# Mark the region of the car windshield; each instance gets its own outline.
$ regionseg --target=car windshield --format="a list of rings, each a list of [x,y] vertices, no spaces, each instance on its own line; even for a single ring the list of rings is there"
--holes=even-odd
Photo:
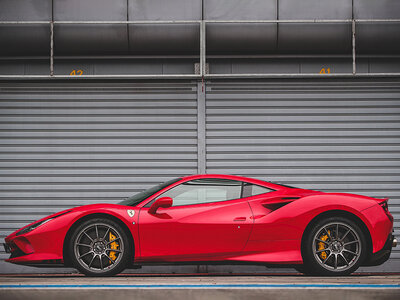
[[[170,185],[182,179],[180,178],[176,178],[171,180],[152,187],[148,189],[138,193],[118,203],[118,204],[128,206],[135,206],[137,205],[152,195],[156,193]]]

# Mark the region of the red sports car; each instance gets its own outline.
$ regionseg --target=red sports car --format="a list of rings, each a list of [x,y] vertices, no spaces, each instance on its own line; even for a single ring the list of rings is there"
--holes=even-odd
[[[66,210],[41,219],[13,233],[6,238],[5,248],[11,255],[7,262],[33,266],[72,266],[88,276],[107,276],[116,274],[127,268],[136,268],[146,264],[191,264],[244,263],[271,266],[291,266],[306,274],[325,275],[346,275],[352,273],[360,266],[373,266],[381,264],[389,258],[392,248],[397,242],[393,235],[393,218],[388,209],[387,200],[351,194],[331,193],[302,189],[244,177],[224,175],[196,175],[171,180],[137,194],[117,204],[99,204],[82,206]]]

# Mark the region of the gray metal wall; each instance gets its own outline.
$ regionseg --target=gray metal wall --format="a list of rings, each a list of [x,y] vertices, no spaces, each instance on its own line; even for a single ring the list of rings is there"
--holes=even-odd
[[[0,243],[4,242],[4,237],[24,225],[52,213],[71,207],[90,203],[116,202],[135,193],[165,180],[197,172],[197,121],[196,112],[197,84],[189,82],[165,82],[161,83],[99,84],[0,84]],[[1,262],[0,273],[16,269],[40,272],[40,269],[20,268]],[[7,256],[1,246],[0,259],[4,260]]]
[[[285,183],[291,185],[330,192],[341,192],[361,194],[378,197],[390,197],[389,205],[395,219],[395,235],[400,236],[400,83],[398,79],[379,81],[354,81],[350,80],[334,81],[253,81],[212,82],[207,85],[206,105],[207,125],[207,172],[236,174]],[[375,270],[400,270],[400,252],[397,248],[392,255],[392,260],[382,267],[375,268]]]
[[[202,83],[181,81],[110,83],[60,83],[56,81],[35,83],[0,83],[0,242],[15,229],[46,215],[73,206],[101,202],[116,202],[144,188],[173,177],[197,173],[199,162],[206,160],[207,173],[239,174],[326,191],[351,192],[380,197],[390,197],[390,209],[395,218],[395,234],[400,236],[400,81],[396,79],[368,80],[340,79],[216,81],[205,83],[206,99],[206,115],[197,110],[198,100],[202,101]],[[400,270],[400,251],[396,250],[384,266],[365,270]],[[20,268],[0,261],[0,272],[40,272],[40,269]],[[206,122],[206,152],[203,157],[198,141],[202,142],[197,125]],[[239,267],[210,267],[209,271],[227,270],[234,271]],[[261,268],[241,267],[240,270],[266,270]],[[0,260],[8,257],[0,247]]]

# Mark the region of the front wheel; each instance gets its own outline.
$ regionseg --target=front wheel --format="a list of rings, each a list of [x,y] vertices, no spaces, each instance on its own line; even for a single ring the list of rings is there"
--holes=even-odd
[[[87,276],[111,276],[122,272],[129,263],[131,245],[125,232],[120,225],[110,219],[97,218],[85,221],[76,228],[71,237],[69,244],[69,253],[74,267]]]
[[[316,223],[312,230],[307,233],[303,250],[303,255],[304,263],[307,269],[307,273],[314,275],[333,276],[338,276],[349,275],[359,268],[366,254],[366,242],[364,234],[358,225],[354,222],[346,218],[340,217],[331,217],[325,220],[321,220]]]

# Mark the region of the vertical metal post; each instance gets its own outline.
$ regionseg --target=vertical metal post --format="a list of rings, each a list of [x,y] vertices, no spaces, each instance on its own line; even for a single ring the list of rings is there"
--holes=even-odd
[[[352,51],[353,69],[352,74],[355,75],[356,75],[356,48],[355,41],[356,33],[355,35],[356,26],[356,22],[353,18],[352,23]]]
[[[205,89],[204,85],[205,83],[200,80],[197,83],[197,142],[198,154],[197,152],[198,158],[198,174],[206,174],[206,104]]]
[[[50,23],[50,76],[54,76],[54,24],[52,20]]]
[[[206,57],[206,37],[205,39],[206,33],[206,24],[204,20],[202,20],[200,24],[200,75],[203,77],[205,75]]]

